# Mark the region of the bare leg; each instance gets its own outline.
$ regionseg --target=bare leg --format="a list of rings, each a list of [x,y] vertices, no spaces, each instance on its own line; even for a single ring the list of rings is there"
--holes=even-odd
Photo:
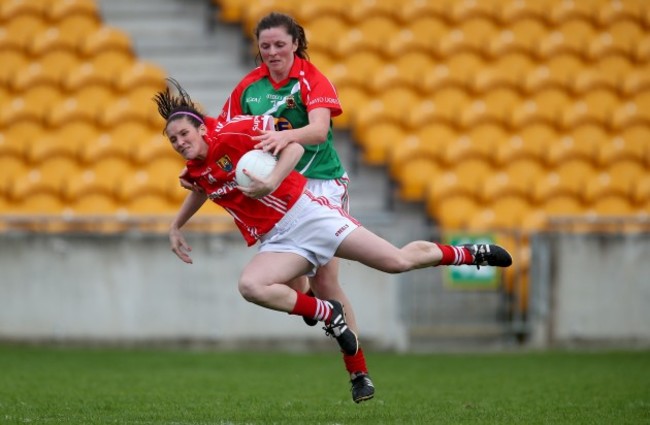
[[[281,253],[264,252],[256,254],[253,258],[245,267],[241,274],[238,286],[241,294],[248,301],[270,309],[291,312],[296,303],[297,296],[295,291],[285,283],[288,282],[294,284],[298,283],[300,278],[310,270],[311,264],[304,258],[294,253]]]
[[[358,327],[353,309],[352,304],[343,290],[338,279],[339,269],[339,259],[333,258],[329,263],[319,268],[315,276],[310,279],[310,285],[312,290],[317,297],[323,299],[332,299],[341,302],[345,308],[346,322],[355,333],[359,333]]]
[[[414,241],[401,248],[396,247],[387,241],[363,227],[358,227],[341,243],[336,253],[337,257],[353,260],[378,270],[390,273],[399,273],[415,269],[439,265],[442,258],[442,252],[436,243],[425,241]]]

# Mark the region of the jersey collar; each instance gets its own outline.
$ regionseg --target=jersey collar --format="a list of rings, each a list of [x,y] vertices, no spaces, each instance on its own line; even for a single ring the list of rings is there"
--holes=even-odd
[[[261,71],[263,76],[266,76],[271,83],[274,89],[278,89],[284,86],[292,79],[296,79],[300,78],[301,72],[303,65],[304,60],[300,58],[294,54],[294,61],[290,70],[289,74],[287,78],[279,82],[275,82],[271,77],[270,72],[267,65],[264,63],[261,64]]]

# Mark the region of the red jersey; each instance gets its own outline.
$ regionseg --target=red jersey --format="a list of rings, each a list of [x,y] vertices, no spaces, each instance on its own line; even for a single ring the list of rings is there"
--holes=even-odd
[[[243,154],[251,150],[256,143],[252,137],[260,134],[260,130],[265,129],[265,120],[273,118],[258,116],[239,116],[225,124],[219,120],[206,117],[205,123],[208,129],[204,139],[209,146],[205,160],[187,160],[189,179],[200,185],[211,200],[225,209],[233,218],[248,245],[253,245],[263,235],[271,230],[278,221],[282,219],[303,193],[307,179],[295,171],[291,172],[274,192],[260,199],[249,198],[236,188],[235,173],[236,164]]]

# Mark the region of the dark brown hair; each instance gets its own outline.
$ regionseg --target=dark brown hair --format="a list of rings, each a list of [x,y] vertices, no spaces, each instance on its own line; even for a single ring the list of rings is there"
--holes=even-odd
[[[292,36],[292,41],[297,42],[298,46],[295,54],[302,59],[308,60],[309,56],[307,52],[308,44],[304,29],[303,27],[296,22],[294,18],[286,14],[277,12],[272,12],[261,18],[254,31],[255,39],[259,41],[259,36],[262,31],[273,28],[284,27],[288,34]],[[261,62],[261,56],[258,50],[256,59]]]
[[[189,95],[175,79],[171,78],[167,78],[168,85],[165,90],[157,93],[153,99],[157,105],[159,114],[166,120],[166,127],[169,122],[185,117],[197,128],[204,123],[204,115],[193,101]],[[176,93],[173,93],[169,85],[173,86]]]

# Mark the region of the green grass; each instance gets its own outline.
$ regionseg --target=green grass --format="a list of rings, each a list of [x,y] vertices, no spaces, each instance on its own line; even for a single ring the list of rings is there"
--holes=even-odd
[[[367,353],[377,390],[375,400],[357,405],[351,401],[347,380],[339,354],[304,354],[76,349],[0,346],[0,424],[380,424],[650,424],[650,352],[562,352],[540,353],[406,355]]]

